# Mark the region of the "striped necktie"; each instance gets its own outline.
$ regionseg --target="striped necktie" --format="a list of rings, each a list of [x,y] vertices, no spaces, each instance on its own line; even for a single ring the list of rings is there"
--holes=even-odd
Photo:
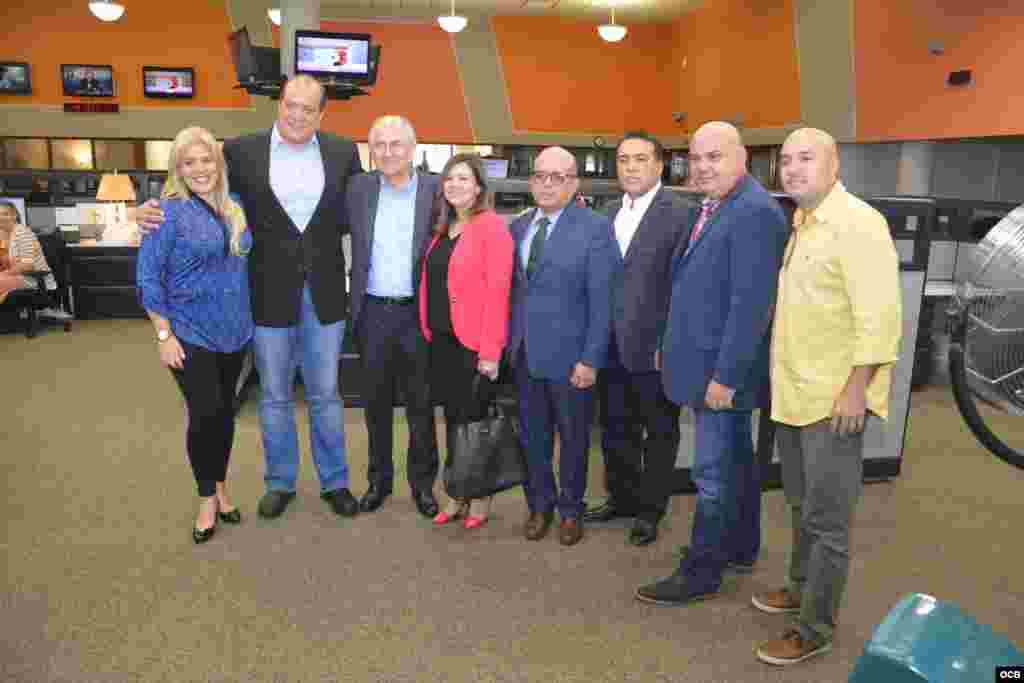
[[[710,216],[718,207],[721,203],[721,200],[715,200],[705,199],[702,203],[702,207],[700,215],[691,233],[688,248],[692,248],[699,235]]]

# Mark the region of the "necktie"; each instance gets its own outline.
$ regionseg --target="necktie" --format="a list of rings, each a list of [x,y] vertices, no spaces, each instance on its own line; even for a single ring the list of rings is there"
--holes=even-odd
[[[688,248],[694,244],[708,219],[712,213],[716,210],[720,203],[720,200],[703,200],[702,207],[700,215],[691,233]]]
[[[541,256],[547,236],[547,228],[550,222],[547,217],[543,217],[537,222],[538,228],[532,241],[530,247],[527,265],[527,273],[528,277],[532,277]]]

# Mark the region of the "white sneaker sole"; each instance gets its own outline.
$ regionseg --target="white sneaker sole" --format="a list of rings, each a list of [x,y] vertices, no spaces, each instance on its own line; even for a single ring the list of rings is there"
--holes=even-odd
[[[800,663],[815,656],[827,653],[832,649],[831,643],[826,643],[798,658],[788,659],[777,658],[763,653],[759,648],[756,652],[756,655],[759,660],[766,663],[779,666],[783,666]]]
[[[801,610],[799,607],[785,608],[776,607],[759,601],[755,594],[751,599],[752,604],[758,609],[766,613],[773,614],[778,614],[797,613]]]

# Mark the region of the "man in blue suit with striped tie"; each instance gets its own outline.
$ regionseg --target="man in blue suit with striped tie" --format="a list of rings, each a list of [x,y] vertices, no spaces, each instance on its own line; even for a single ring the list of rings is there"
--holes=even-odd
[[[668,399],[693,410],[696,440],[691,476],[698,490],[691,540],[677,571],[666,579],[638,588],[636,598],[648,603],[676,605],[717,597],[725,568],[751,571],[760,547],[760,483],[752,443],[752,410],[767,400],[770,330],[779,270],[789,230],[780,204],[746,170],[747,155],[738,131],[728,123],[714,121],[699,128],[689,148],[691,174],[706,198],[688,239],[678,245],[672,269],[672,293],[661,349],[662,382]]]
[[[575,157],[565,149],[554,147],[543,150],[535,161],[529,189],[537,207],[510,225],[516,248],[508,352],[514,364],[519,392],[519,409],[529,474],[525,489],[530,513],[523,531],[527,539],[538,540],[547,535],[556,507],[562,519],[558,538],[564,546],[575,545],[582,537],[585,488],[596,375],[605,363],[611,323],[611,282],[622,262],[607,218],[572,203],[579,185]],[[560,436],[559,487],[555,481],[552,465],[555,430]]]

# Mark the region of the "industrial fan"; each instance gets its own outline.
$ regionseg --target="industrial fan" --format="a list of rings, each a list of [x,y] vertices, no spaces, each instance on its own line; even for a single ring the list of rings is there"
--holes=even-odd
[[[958,283],[949,311],[951,325],[949,358],[950,378],[956,403],[968,426],[981,443],[999,458],[1019,468],[1024,468],[1024,424],[1018,418],[1024,414],[1024,204],[1014,210],[991,229],[974,250],[965,276]]]

